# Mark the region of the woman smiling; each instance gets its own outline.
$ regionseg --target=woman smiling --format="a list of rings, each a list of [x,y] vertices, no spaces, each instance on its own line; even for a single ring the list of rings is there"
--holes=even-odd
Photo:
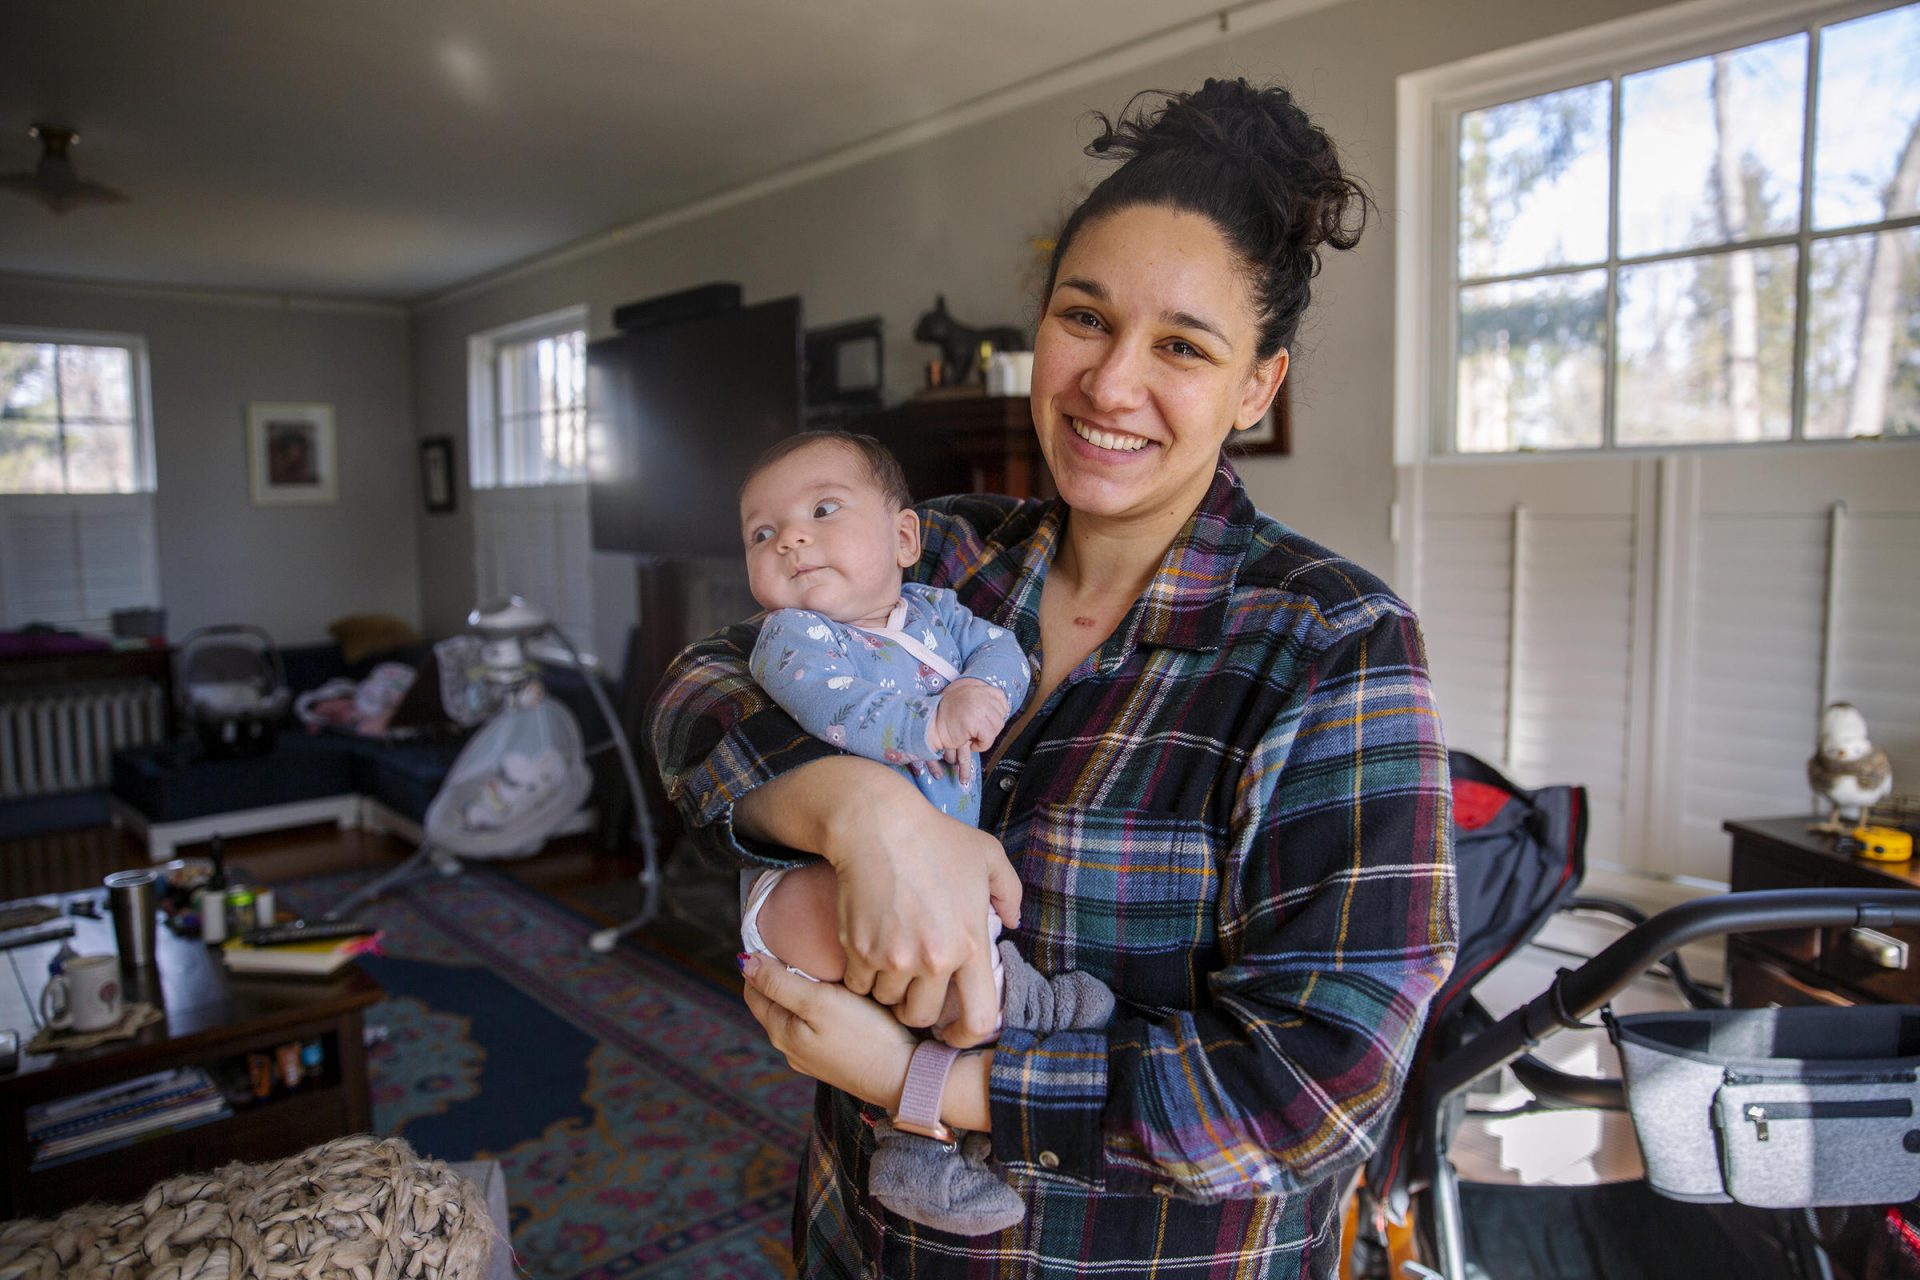
[[[794,1220],[802,1276],[1332,1276],[1338,1259],[1334,1211],[1344,1179],[1373,1148],[1404,1079],[1428,1001],[1453,962],[1454,906],[1445,753],[1412,613],[1367,572],[1253,509],[1222,447],[1263,417],[1280,385],[1322,246],[1351,248],[1367,204],[1326,138],[1283,90],[1214,81],[1111,122],[1091,150],[1125,159],[1072,215],[1058,240],[1035,342],[1032,415],[1058,499],[951,498],[924,505],[919,580],[954,589],[969,610],[1015,632],[1039,670],[1034,693],[994,748],[980,830],[940,816],[895,774],[809,739],[744,676],[754,624],[733,628],[683,653],[655,701],[650,734],[669,789],[705,848],[740,865],[782,865],[817,854],[837,872],[845,985],[812,985],[771,965],[749,966],[747,1001],[789,1063],[821,1082]],[[1041,1035],[1011,1030],[955,1063],[931,1096],[944,1123],[991,1134],[994,1165],[1026,1199],[1026,1221],[995,1235],[961,1238],[895,1218],[865,1195],[872,1121],[923,1095],[916,1038],[958,983],[963,1030],[977,1043],[997,1030],[983,920],[990,897],[1021,904],[1008,937],[1042,973],[1091,972],[1120,998],[1108,1027]]]

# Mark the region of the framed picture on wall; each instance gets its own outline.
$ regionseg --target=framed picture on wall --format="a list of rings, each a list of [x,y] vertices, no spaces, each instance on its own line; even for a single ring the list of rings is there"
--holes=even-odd
[[[250,402],[247,407],[247,449],[251,499],[255,505],[327,504],[337,500],[337,464],[333,408],[329,403]]]
[[[455,512],[456,506],[453,463],[453,439],[449,436],[438,436],[423,439],[420,443],[420,452],[423,492],[426,511],[430,514],[443,514]]]
[[[1266,416],[1256,425],[1243,432],[1235,433],[1229,443],[1229,452],[1238,455],[1287,455],[1291,453],[1290,383],[1284,380]]]

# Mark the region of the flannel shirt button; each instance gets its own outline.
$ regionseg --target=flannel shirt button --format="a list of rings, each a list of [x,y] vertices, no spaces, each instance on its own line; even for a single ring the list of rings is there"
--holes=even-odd
[[[1014,785],[1013,780],[1010,776],[1003,774],[998,781],[999,788],[1004,793],[1010,793]]]
[[[1058,1155],[1050,1150],[1043,1150],[1037,1157],[1039,1165],[1049,1170],[1057,1169],[1060,1163]]]

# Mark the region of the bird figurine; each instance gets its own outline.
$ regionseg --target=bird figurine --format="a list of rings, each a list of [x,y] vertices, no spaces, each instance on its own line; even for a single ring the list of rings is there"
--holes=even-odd
[[[1893,788],[1888,754],[1870,742],[1864,717],[1851,703],[1837,702],[1828,706],[1822,714],[1817,752],[1808,760],[1808,779],[1815,794],[1832,806],[1827,821],[1809,829],[1834,833],[1852,829],[1860,820],[1865,809],[1885,798]]]

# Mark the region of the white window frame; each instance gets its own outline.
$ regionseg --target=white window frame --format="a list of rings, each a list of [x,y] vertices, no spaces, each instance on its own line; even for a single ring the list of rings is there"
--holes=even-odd
[[[1801,371],[1796,371],[1794,437],[1789,441],[1699,442],[1653,445],[1617,445],[1611,402],[1603,418],[1604,443],[1597,447],[1465,453],[1453,450],[1457,309],[1453,279],[1457,219],[1453,177],[1458,161],[1459,119],[1463,112],[1658,67],[1902,6],[1892,0],[1845,0],[1841,4],[1799,0],[1692,0],[1668,7],[1399,77],[1397,97],[1399,149],[1396,176],[1403,211],[1396,234],[1395,460],[1402,464],[1459,459],[1606,456],[1775,447],[1828,447],[1848,445],[1849,439],[1806,439],[1800,435]],[[1806,210],[1794,234],[1759,241],[1798,243],[1802,261],[1798,324],[1804,325],[1806,256],[1813,235]],[[1612,402],[1613,288],[1609,283],[1606,349],[1608,401]],[[1611,273],[1619,259],[1611,237],[1605,267]],[[1845,232],[1915,223],[1908,217]],[[1811,179],[1803,174],[1803,198]]]
[[[148,352],[144,337],[136,334],[23,326],[0,325],[0,341],[22,343],[123,348],[130,353],[130,400],[135,437],[133,456],[133,493],[153,493],[157,488]],[[60,496],[84,497],[105,495],[63,492]],[[5,492],[0,497],[48,496]]]
[[[472,335],[469,340],[469,477],[473,489],[573,484],[581,481],[569,479],[553,479],[527,484],[503,480],[496,369],[498,353],[503,347],[588,329],[588,307],[575,305]]]

